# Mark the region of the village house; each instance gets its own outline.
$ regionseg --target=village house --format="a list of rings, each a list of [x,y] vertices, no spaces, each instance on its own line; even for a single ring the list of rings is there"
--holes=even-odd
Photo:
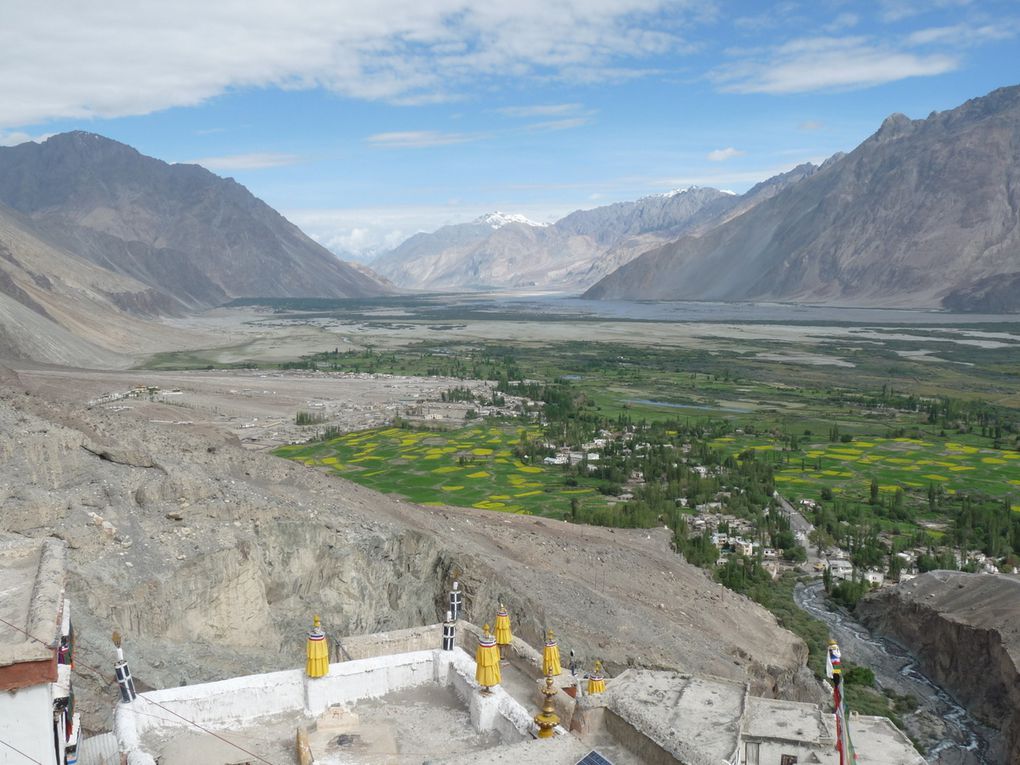
[[[884,585],[885,579],[884,573],[873,569],[869,569],[864,574],[864,580],[872,587],[880,587]]]
[[[845,581],[852,579],[854,567],[851,562],[847,560],[838,558],[828,560],[828,568],[831,575],[834,580]]]

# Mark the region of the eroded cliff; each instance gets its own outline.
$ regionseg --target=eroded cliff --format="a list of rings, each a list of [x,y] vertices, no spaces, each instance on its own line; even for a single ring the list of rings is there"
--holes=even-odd
[[[1002,732],[1006,753],[1003,762],[1020,763],[1020,577],[935,571],[869,596],[858,605],[857,614],[868,628],[901,642],[916,657],[922,670],[935,681],[947,689],[978,719]]]

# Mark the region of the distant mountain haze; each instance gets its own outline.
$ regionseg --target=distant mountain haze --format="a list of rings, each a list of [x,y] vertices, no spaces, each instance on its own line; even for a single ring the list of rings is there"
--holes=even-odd
[[[699,236],[687,236],[640,255],[594,285],[584,297],[602,299],[717,300],[725,301],[770,300],[892,307],[944,307],[956,310],[1020,311],[1020,275],[1020,86],[1000,89],[957,108],[914,121],[898,113],[886,119],[878,131],[850,153],[829,159],[821,168]]]
[[[587,287],[618,266],[651,247],[670,240],[734,208],[739,202],[737,195],[708,188],[691,188],[573,213],[550,225],[537,224],[520,216],[492,213],[465,224],[446,226],[434,232],[415,235],[390,252],[381,255],[371,262],[371,267],[400,286],[427,289],[479,289],[533,287],[546,289],[577,290]]]
[[[392,291],[361,269],[350,268],[234,180],[221,178],[197,165],[169,164],[143,155],[126,145],[85,131],[55,135],[41,144],[31,143],[0,149],[0,203],[26,216],[45,239],[114,273],[131,277],[167,298],[150,301],[147,310],[184,310],[210,307],[236,297],[364,297]]]

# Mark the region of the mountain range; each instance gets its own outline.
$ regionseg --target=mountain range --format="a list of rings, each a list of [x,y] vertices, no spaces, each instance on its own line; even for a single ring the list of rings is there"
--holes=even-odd
[[[399,286],[423,289],[490,289],[532,287],[569,290],[583,289],[628,260],[655,245],[671,240],[736,206],[736,195],[707,188],[691,188],[573,213],[550,225],[537,224],[522,217],[495,212],[463,224],[446,226],[432,233],[418,233],[393,250],[377,257],[370,266]]]
[[[807,163],[740,194],[695,187],[572,213],[550,225],[500,213],[413,237],[371,264],[398,286],[430,289],[533,288],[584,292],[587,298],[734,301],[764,300],[997,312],[1020,312],[1020,86],[1002,89],[918,121],[895,113],[853,152],[833,156],[819,167]],[[124,352],[142,352],[155,332],[165,341],[175,331],[158,319],[210,308],[238,297],[365,297],[393,293],[394,285],[363,267],[342,262],[234,180],[219,177],[197,165],[169,164],[143,155],[131,147],[91,133],[75,132],[0,150],[0,353],[68,364],[114,365]]]
[[[141,154],[133,148],[92,133],[74,132],[54,136],[40,144],[29,142],[0,151],[0,352],[65,363],[108,361],[118,352],[132,350],[146,325],[143,318],[182,314],[216,306],[238,297],[362,297],[391,293],[392,289],[365,270],[342,262],[234,180],[221,178],[197,165],[169,164]]]
[[[640,255],[590,288],[584,297],[600,299],[710,300],[727,301],[770,300],[898,307],[939,307],[969,311],[1020,311],[1020,86],[1000,89],[919,121],[894,113],[875,133],[850,153],[829,159],[820,169],[743,212],[697,235],[688,235]]]

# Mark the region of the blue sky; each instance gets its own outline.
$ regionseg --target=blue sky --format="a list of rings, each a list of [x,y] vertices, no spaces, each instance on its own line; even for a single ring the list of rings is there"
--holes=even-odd
[[[498,209],[549,222],[568,212],[696,184],[741,191],[777,172],[857,146],[893,111],[919,118],[1020,80],[1020,5],[1014,0],[822,0],[776,3],[673,0],[517,0],[513,3],[448,0],[177,2],[50,2],[46,14],[16,0],[1,0],[0,143],[11,144],[75,128],[98,132],[171,162],[199,162],[215,172],[234,177],[332,249],[366,257],[411,235]]]

